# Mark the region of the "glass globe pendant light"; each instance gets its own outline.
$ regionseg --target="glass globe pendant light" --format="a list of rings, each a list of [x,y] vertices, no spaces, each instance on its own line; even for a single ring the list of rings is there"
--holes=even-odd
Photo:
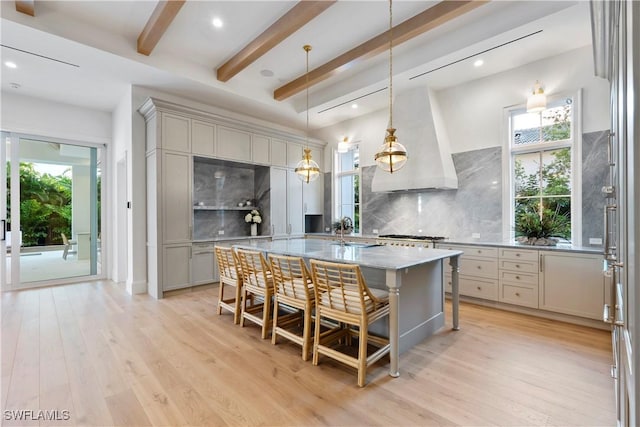
[[[375,155],[375,159],[377,166],[387,172],[393,173],[403,167],[407,160],[407,151],[405,147],[397,141],[395,134],[396,130],[393,126],[393,113],[392,60],[393,32],[392,19],[392,0],[389,0],[389,91],[389,107],[390,111],[389,124],[383,145],[378,150]]]
[[[306,52],[306,122],[307,146],[304,150],[304,153],[301,161],[299,161],[294,170],[299,179],[308,184],[318,178],[320,174],[320,169],[318,164],[313,159],[312,161],[311,151],[308,147],[309,121],[309,99],[308,95],[309,81],[309,52],[311,49],[311,45],[306,45],[302,47]]]

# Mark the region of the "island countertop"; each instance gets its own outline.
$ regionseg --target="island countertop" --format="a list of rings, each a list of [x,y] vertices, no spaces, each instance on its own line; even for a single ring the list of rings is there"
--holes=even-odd
[[[381,245],[347,243],[343,246],[338,242],[324,240],[299,238],[286,240],[243,242],[234,244],[235,247],[257,250],[307,258],[314,258],[328,261],[358,264],[362,266],[388,270],[399,270],[463,254],[460,250],[433,249],[410,247],[392,247]]]

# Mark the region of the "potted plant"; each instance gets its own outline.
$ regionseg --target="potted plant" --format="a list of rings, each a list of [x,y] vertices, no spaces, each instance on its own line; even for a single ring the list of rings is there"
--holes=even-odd
[[[353,222],[351,218],[346,216],[332,223],[333,230],[337,234],[350,234],[353,230]]]
[[[561,213],[556,209],[555,211],[547,208],[543,208],[542,215],[535,209],[527,209],[518,214],[515,223],[516,240],[522,244],[545,246],[555,246],[560,238],[562,238],[570,224],[570,218],[565,214]]]

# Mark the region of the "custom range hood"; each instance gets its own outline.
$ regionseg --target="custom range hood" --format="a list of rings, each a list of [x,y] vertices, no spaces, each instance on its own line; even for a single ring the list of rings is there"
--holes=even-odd
[[[408,90],[396,96],[393,105],[394,125],[399,142],[406,147],[408,154],[408,160],[402,169],[391,174],[380,169],[376,168],[372,183],[372,192],[384,192],[427,189],[458,189],[458,182],[450,151],[449,144],[439,108],[428,87]]]

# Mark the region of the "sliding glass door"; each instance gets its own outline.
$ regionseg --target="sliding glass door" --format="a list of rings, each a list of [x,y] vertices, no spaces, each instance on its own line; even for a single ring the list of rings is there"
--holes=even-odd
[[[75,278],[97,276],[102,274],[100,227],[101,223],[101,173],[99,162],[103,149],[11,134],[2,134],[4,154],[1,173],[7,196],[0,207],[1,212],[6,218],[6,238],[2,243],[3,271],[2,290],[19,289],[47,284],[67,282]]]

